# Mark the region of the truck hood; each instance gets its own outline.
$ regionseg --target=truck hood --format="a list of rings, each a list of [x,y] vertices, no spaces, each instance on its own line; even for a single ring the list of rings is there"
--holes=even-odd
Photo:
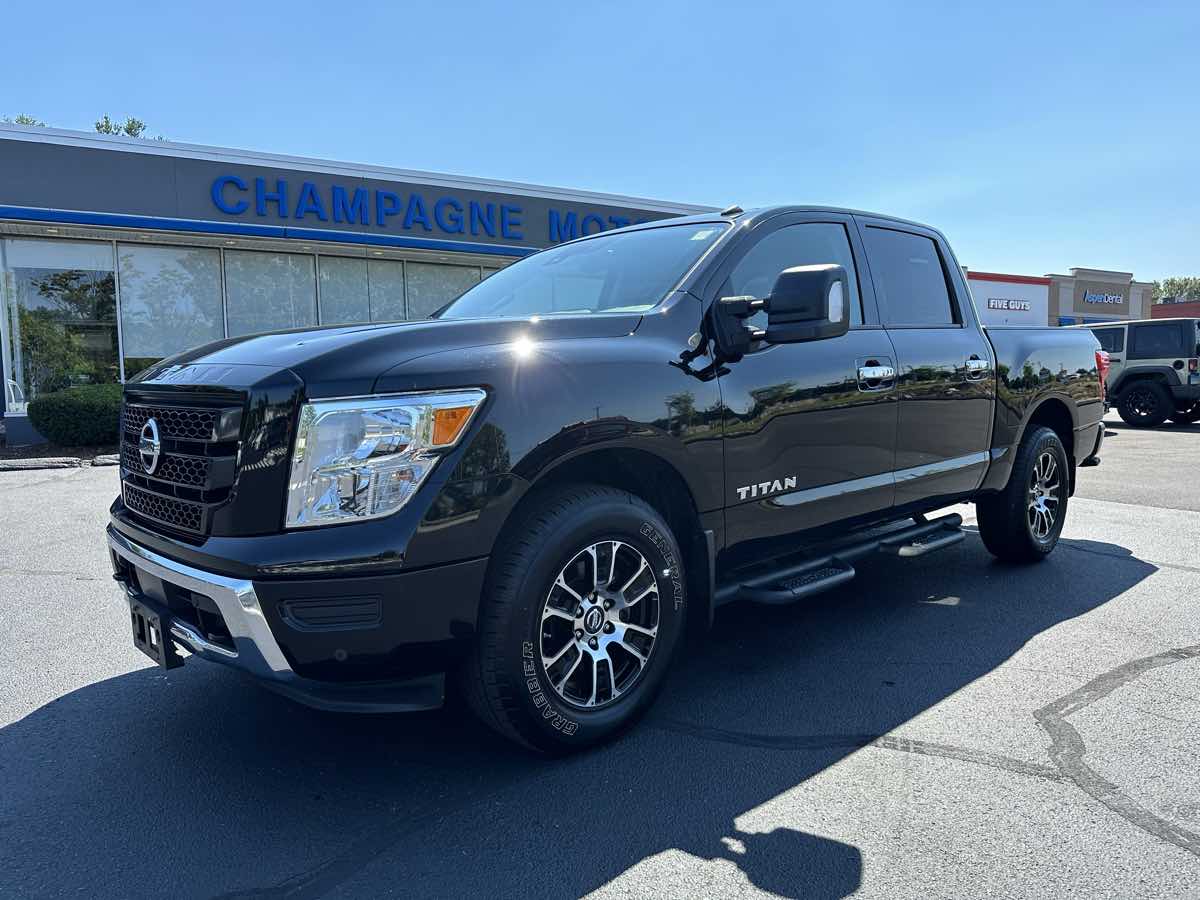
[[[157,364],[135,378],[133,382],[179,381],[184,372],[213,372],[248,366],[263,370],[289,370],[305,383],[305,394],[311,398],[350,396],[373,392],[376,380],[387,370],[425,355],[507,343],[526,338],[542,342],[571,339],[613,337],[631,334],[641,321],[641,314],[597,314],[525,319],[438,319],[374,325],[360,325],[302,329],[233,338],[204,345]]]

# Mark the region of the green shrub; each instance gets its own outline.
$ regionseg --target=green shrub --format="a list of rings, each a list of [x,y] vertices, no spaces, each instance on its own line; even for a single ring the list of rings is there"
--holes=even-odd
[[[94,446],[116,444],[118,440],[122,387],[118,384],[102,384],[77,386],[38,396],[29,402],[28,413],[31,424],[51,442],[64,446]]]

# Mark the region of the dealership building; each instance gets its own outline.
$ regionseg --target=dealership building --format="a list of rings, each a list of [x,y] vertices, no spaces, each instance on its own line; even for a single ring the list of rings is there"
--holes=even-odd
[[[221,337],[309,325],[392,321],[425,317],[498,268],[539,248],[623,225],[710,209],[705,207],[530,185],[0,123],[0,363],[5,389],[1,399],[10,443],[31,437],[24,404],[35,395],[72,384],[122,381],[158,359]]]

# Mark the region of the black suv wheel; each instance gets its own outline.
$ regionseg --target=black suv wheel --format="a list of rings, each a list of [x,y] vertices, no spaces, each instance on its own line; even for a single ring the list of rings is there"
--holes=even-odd
[[[685,583],[680,550],[669,528],[653,508],[628,492],[600,486],[574,486],[550,491],[505,530],[509,536],[494,553],[482,604],[476,650],[459,675],[463,692],[477,716],[502,735],[537,750],[554,754],[581,749],[612,737],[647,711],[662,684],[682,630],[685,610]]]
[[[1174,405],[1171,395],[1165,386],[1155,381],[1137,381],[1123,390],[1118,403],[1118,411],[1121,417],[1127,424],[1137,427],[1155,427],[1163,423],[1168,416],[1174,412]]]
[[[1070,473],[1065,449],[1057,434],[1048,427],[1036,427],[1028,432],[1018,448],[1008,483],[1003,491],[977,501],[977,517],[980,536],[988,550],[996,557],[1009,562],[1035,562],[1043,559],[1056,547],[1067,512]]]

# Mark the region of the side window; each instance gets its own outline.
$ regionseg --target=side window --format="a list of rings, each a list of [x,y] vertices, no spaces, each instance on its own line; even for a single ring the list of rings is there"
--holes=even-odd
[[[1157,359],[1187,355],[1183,350],[1180,329],[1177,323],[1130,325],[1130,348],[1129,357],[1136,359]]]
[[[957,320],[940,254],[934,241],[921,235],[877,227],[866,227],[864,236],[877,296],[883,303],[887,325],[940,325],[955,324]]]
[[[851,325],[861,325],[863,321],[857,274],[851,249],[844,226],[836,223],[804,223],[784,227],[764,237],[745,254],[732,270],[721,293],[725,296],[751,295],[762,299],[769,295],[779,274],[785,269],[801,265],[836,264],[844,268],[848,276]],[[766,313],[758,313],[746,322],[753,327],[766,328]]]
[[[1110,353],[1122,352],[1124,349],[1124,328],[1099,328],[1091,330],[1101,345],[1102,349]]]

